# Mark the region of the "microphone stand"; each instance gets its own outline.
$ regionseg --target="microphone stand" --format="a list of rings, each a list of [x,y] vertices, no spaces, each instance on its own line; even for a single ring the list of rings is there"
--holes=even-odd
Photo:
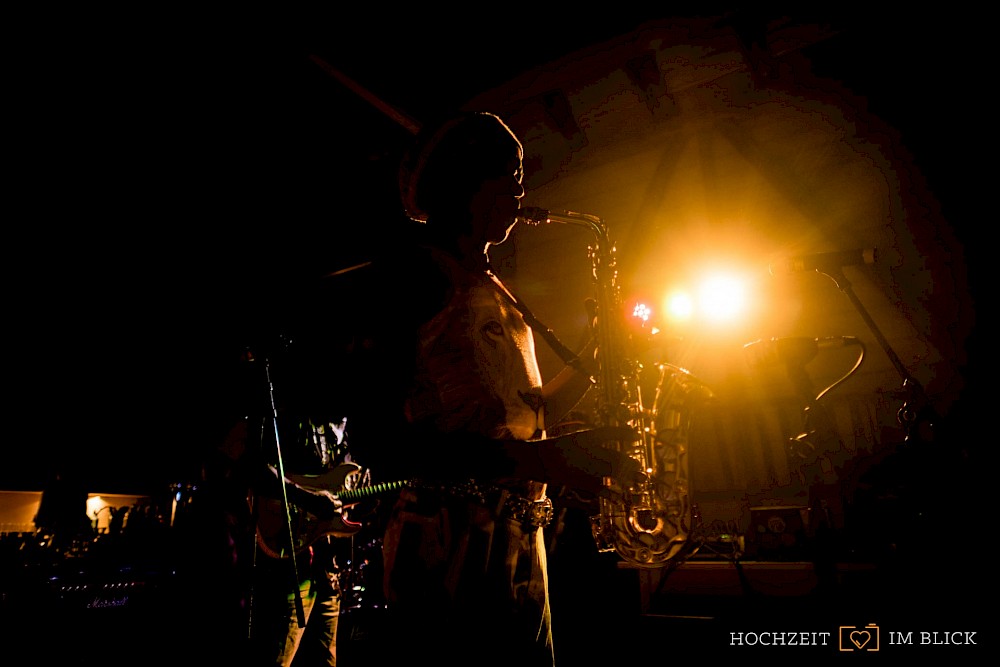
[[[278,473],[282,494],[282,501],[289,541],[289,558],[291,563],[292,589],[297,620],[300,627],[304,627],[306,622],[304,608],[299,589],[300,583],[297,561],[295,550],[295,537],[293,532],[288,494],[285,482],[286,478],[280,441],[278,421],[278,413],[273,383],[271,375],[270,363],[265,360],[265,369],[269,392],[273,421]]]
[[[921,418],[927,418],[929,410],[929,402],[920,383],[910,374],[854,291],[843,272],[841,266],[828,272],[816,270],[830,278],[852,303],[886,354],[902,380],[902,388],[893,394],[904,402],[897,412],[897,420],[905,432],[904,442],[911,443],[917,433],[916,429]]]
[[[267,355],[261,355],[264,376],[261,382],[266,382],[268,398],[275,441],[275,452],[277,459],[278,482],[281,488],[281,500],[289,542],[290,584],[293,597],[297,623],[304,628],[306,621],[304,605],[301,598],[299,572],[295,546],[295,539],[291,516],[291,508],[285,481],[286,477],[279,431],[279,417],[270,359]],[[263,484],[261,471],[257,468],[265,466],[265,461],[259,457],[264,455],[266,418],[261,413],[260,417],[259,450],[256,455],[250,457],[254,468],[250,475],[251,491],[256,495],[260,491],[255,485]],[[252,514],[253,527],[255,535],[253,542],[253,567],[257,569],[260,547],[258,519],[258,503],[255,497]],[[253,636],[253,627],[256,623],[256,601],[255,586],[251,585],[247,623],[247,640]],[[252,347],[246,347],[243,352],[243,360],[255,368],[259,359]],[[256,391],[258,376],[254,375],[251,385],[254,389],[253,412],[256,416],[258,408],[263,414],[263,406],[258,406]]]
[[[855,555],[903,567],[923,566],[922,540],[940,523],[935,523],[939,509],[932,494],[925,493],[929,483],[943,477],[940,457],[926,445],[933,441],[936,416],[921,385],[907,370],[853,290],[840,266],[825,273],[851,301],[883,349],[902,380],[902,388],[893,394],[904,402],[895,415],[905,435],[898,451],[875,455],[866,472],[853,472],[852,477],[858,485],[848,511],[850,528],[847,543]],[[887,526],[884,521],[887,513],[895,519]],[[883,517],[883,522],[873,522],[874,517]]]

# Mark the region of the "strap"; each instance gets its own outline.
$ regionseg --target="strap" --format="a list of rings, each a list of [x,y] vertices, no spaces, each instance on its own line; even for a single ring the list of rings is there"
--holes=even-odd
[[[532,329],[540,334],[546,342],[567,365],[582,373],[586,373],[582,361],[577,354],[572,351],[559,340],[554,331],[543,323],[522,303],[513,295],[490,269],[485,272],[509,298],[514,306],[522,315],[525,321]]]

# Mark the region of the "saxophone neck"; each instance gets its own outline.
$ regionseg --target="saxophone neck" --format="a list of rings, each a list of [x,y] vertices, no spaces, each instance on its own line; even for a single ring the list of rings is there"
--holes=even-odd
[[[563,224],[587,227],[601,239],[607,239],[607,226],[598,216],[572,211],[560,210],[553,210],[537,207],[525,207],[519,210],[516,220],[531,226],[537,226],[543,224]]]

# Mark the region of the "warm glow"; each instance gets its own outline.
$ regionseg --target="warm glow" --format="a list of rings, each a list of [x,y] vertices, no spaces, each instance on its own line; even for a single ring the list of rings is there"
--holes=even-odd
[[[702,315],[706,320],[714,322],[732,322],[741,316],[745,311],[746,297],[745,287],[740,280],[732,276],[717,275],[707,278],[701,285],[699,291],[699,302]]]
[[[674,321],[686,321],[691,319],[694,313],[694,301],[689,293],[681,291],[677,291],[668,297],[666,304],[666,311],[670,319]]]
[[[100,512],[110,505],[99,495],[90,495],[86,502],[86,512],[89,518],[93,520],[97,520],[99,512]]]
[[[695,285],[677,285],[669,289],[663,301],[665,316],[669,323],[676,326],[696,326],[700,327],[736,324],[747,315],[749,302],[749,292],[747,283],[735,274],[713,273],[704,275]]]

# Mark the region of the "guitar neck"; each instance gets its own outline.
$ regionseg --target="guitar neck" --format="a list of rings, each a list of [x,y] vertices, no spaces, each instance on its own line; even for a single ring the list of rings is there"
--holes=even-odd
[[[354,489],[342,491],[336,494],[336,497],[342,501],[352,501],[378,494],[400,489],[408,483],[408,480],[397,480],[399,481],[388,482],[370,485]]]

